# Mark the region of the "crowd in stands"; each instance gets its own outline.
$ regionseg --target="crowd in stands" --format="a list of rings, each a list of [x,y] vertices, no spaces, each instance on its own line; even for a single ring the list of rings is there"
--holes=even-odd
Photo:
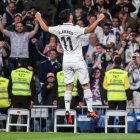
[[[95,21],[100,13],[104,13],[105,18],[95,30],[90,34],[83,35],[80,37],[83,50],[83,54],[89,71],[91,88],[93,95],[93,105],[107,105],[106,98],[106,91],[103,87],[104,72],[110,70],[113,66],[113,61],[116,56],[121,56],[123,60],[121,67],[125,70],[128,71],[130,83],[130,88],[133,98],[132,106],[140,107],[140,0],[58,0],[53,0],[52,4],[56,11],[51,17],[47,12],[43,15],[45,23],[50,26],[61,24],[58,18],[58,14],[63,10],[67,8],[71,9],[74,16],[74,24],[83,27],[90,25]],[[35,0],[1,0],[0,3],[0,67],[4,77],[9,78],[13,70],[17,68],[19,59],[23,58],[25,59],[29,69],[34,72],[35,85],[36,91],[34,105],[57,105],[57,99],[58,93],[56,90],[57,73],[62,70],[63,49],[57,38],[53,35],[49,33],[45,33],[39,26],[34,17],[36,12],[41,10],[37,6],[33,4]],[[79,105],[85,105],[80,94]],[[135,112],[140,114],[140,109],[136,109]]]

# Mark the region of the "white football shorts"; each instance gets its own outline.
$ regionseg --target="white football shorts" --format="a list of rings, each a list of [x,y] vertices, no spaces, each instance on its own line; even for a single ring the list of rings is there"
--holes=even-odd
[[[88,71],[87,66],[84,60],[81,60],[77,62],[69,62],[65,63],[64,61],[63,65],[64,77],[65,84],[69,84],[74,82],[74,78],[75,74],[77,76],[80,83],[80,84],[84,85],[83,84],[89,83],[89,75]]]

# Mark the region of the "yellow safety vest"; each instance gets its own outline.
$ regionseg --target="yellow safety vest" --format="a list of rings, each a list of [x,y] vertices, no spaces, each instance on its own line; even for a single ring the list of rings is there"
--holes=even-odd
[[[12,81],[12,94],[14,95],[27,96],[31,96],[31,92],[30,85],[33,73],[31,73],[33,72],[25,68],[19,68],[17,69],[12,71],[11,75]]]
[[[130,88],[129,80],[128,78],[128,74],[127,72],[120,69],[113,69],[111,70],[106,72],[105,74],[104,83],[103,81],[103,86],[107,91],[107,97],[108,101],[117,100],[127,100],[127,98],[125,90],[129,88]]]
[[[5,78],[1,77],[0,78],[0,108],[5,108],[10,106],[8,92],[8,88],[9,80]]]
[[[66,88],[66,86],[64,82],[64,73],[65,72],[61,71],[57,73],[58,89],[58,97],[64,97],[65,92]],[[72,96],[78,96],[77,85],[77,77],[75,77],[74,80],[74,86],[72,94]]]

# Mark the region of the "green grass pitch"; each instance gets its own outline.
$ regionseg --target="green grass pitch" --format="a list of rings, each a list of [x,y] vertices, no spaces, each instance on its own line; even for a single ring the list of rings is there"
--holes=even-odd
[[[140,134],[118,134],[120,133],[113,134],[93,133],[75,133],[77,134],[71,133],[43,133],[45,132],[41,133],[23,133],[19,132],[15,133],[14,132],[12,133],[0,132],[0,140],[140,140]]]

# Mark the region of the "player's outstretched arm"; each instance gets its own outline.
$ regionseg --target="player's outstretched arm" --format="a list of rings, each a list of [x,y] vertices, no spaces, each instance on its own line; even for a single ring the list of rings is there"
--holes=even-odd
[[[88,27],[85,28],[85,32],[83,33],[87,34],[85,33],[90,33],[96,28],[100,21],[101,21],[105,18],[104,14],[100,14],[96,21]]]
[[[48,32],[48,26],[47,26],[42,18],[40,13],[38,11],[35,15],[36,20],[38,21],[42,29],[46,32]]]

